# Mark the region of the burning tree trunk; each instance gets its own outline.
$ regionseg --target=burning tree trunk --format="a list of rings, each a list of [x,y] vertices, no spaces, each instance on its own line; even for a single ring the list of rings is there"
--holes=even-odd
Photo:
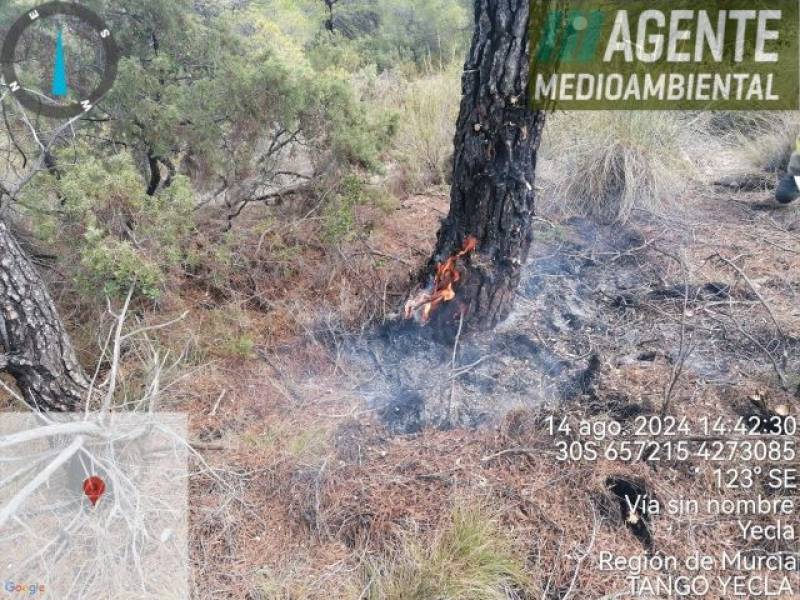
[[[406,306],[423,322],[432,311],[435,321],[450,320],[461,312],[470,326],[486,328],[492,327],[508,316],[532,240],[532,218],[534,214],[534,176],[536,156],[545,120],[544,114],[528,109],[529,47],[529,0],[476,0],[476,28],[462,79],[463,94],[455,139],[454,173],[449,214],[439,231],[437,247],[427,269],[431,286]],[[438,272],[449,263],[460,272],[452,286],[455,303],[445,298],[433,304],[426,304],[424,294],[437,296]],[[473,237],[478,244],[473,252]]]
[[[89,388],[89,380],[77,360],[68,336],[42,279],[4,223],[0,222],[0,345],[0,371],[5,371],[13,376],[27,403],[32,407],[50,411],[72,411],[83,407]]]

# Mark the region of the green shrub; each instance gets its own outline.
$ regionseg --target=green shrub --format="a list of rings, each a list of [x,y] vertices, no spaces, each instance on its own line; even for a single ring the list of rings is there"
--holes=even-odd
[[[140,295],[151,300],[156,300],[160,297],[164,282],[164,275],[161,269],[132,247],[130,243],[105,236],[98,229],[90,229],[85,235],[84,244],[80,251],[80,264],[82,268],[75,274],[75,279],[82,293],[91,296],[100,291],[104,296],[115,297],[125,297],[131,289]]]
[[[182,176],[175,177],[171,185],[152,197],[145,193],[145,185],[129,153],[120,153],[101,160],[85,148],[79,148],[80,159],[62,168],[59,176],[44,174],[35,179],[23,194],[22,202],[40,239],[48,244],[62,249],[64,268],[84,293],[124,297],[133,286],[136,295],[155,300],[161,295],[168,271],[182,263],[186,255],[186,243],[193,229],[193,195],[188,181]]]
[[[319,120],[325,124],[325,129],[320,128],[320,134],[325,136],[331,152],[339,163],[348,163],[360,165],[371,171],[379,171],[382,166],[380,155],[394,137],[397,126],[397,115],[391,112],[385,111],[356,97],[351,79],[345,77],[340,73],[327,72],[317,79],[315,86],[316,101],[315,105],[319,107]]]
[[[345,65],[354,70],[373,63],[381,71],[402,67],[410,72],[434,67],[440,69],[455,59],[462,60],[466,50],[471,30],[471,13],[468,0],[339,0],[333,7],[333,32],[324,31],[316,45],[333,44],[343,52],[326,52],[326,56],[335,57],[336,64]],[[327,13],[323,18],[326,26],[328,18]]]
[[[456,59],[462,60],[469,40],[471,15],[462,2],[455,0],[377,0],[377,10],[380,26],[371,37],[364,40],[362,51],[383,61],[387,66],[407,62],[413,63],[419,68],[434,66],[440,68]]]
[[[382,186],[369,186],[360,176],[351,173],[343,177],[337,186],[332,198],[324,207],[322,214],[323,240],[331,245],[349,239],[359,233],[356,218],[356,207],[360,205],[367,205],[376,207],[382,211],[387,212],[396,206],[395,200]]]
[[[198,350],[198,361],[203,362],[216,359],[248,359],[253,357],[258,341],[254,335],[254,324],[246,310],[236,303],[230,303],[202,313],[202,321],[200,325],[202,335]]]
[[[246,334],[233,337],[227,340],[223,347],[224,353],[238,358],[247,359],[252,357],[254,353],[255,343],[252,337]]]
[[[356,221],[355,216],[355,206],[365,203],[365,187],[363,181],[355,175],[347,175],[342,179],[337,192],[331,201],[325,207],[323,213],[323,235],[326,242],[332,244],[350,238],[355,232]]]

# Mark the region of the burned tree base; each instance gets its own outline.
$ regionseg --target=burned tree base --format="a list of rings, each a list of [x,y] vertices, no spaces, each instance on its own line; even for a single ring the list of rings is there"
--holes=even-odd
[[[493,328],[510,314],[522,265],[526,262],[532,238],[535,193],[534,180],[537,154],[545,122],[545,113],[530,110],[528,100],[529,58],[529,7],[527,2],[499,2],[495,0],[477,0],[475,8],[477,25],[462,79],[463,94],[454,142],[454,164],[449,213],[439,232],[436,249],[429,264],[429,273],[435,273],[454,256],[460,257],[469,243],[475,251],[465,262],[465,271],[454,287],[456,301],[469,308],[463,318],[469,330]],[[450,320],[446,314],[441,319]]]
[[[475,252],[477,240],[469,236],[461,251],[435,266],[435,273],[430,284],[410,298],[405,306],[404,315],[407,320],[412,320],[431,333],[435,339],[449,343],[461,332],[491,329],[507,318],[511,313],[521,276],[521,264],[507,264]]]
[[[459,286],[452,301],[440,304],[426,323],[400,319],[385,322],[376,333],[361,336],[346,352],[356,360],[352,371],[368,374],[359,392],[392,433],[411,434],[425,428],[476,427],[497,422],[506,413],[522,407],[557,406],[574,403],[590,414],[605,414],[623,420],[659,409],[658,398],[627,393],[630,382],[621,387],[615,378],[631,373],[653,373],[653,378],[673,369],[666,358],[674,353],[680,326],[671,317],[659,326],[662,337],[655,342],[651,325],[635,316],[648,308],[641,302],[662,270],[663,257],[649,248],[642,233],[618,226],[599,226],[584,218],[574,218],[560,224],[559,236],[548,235],[544,224],[537,230],[530,263],[519,269],[520,282],[517,288],[513,269],[496,271],[478,250],[460,263]],[[510,280],[505,289],[513,289],[514,310],[504,319],[511,303],[504,303],[501,296],[488,296],[487,302],[499,325],[487,332],[465,317],[461,322],[462,301],[470,294],[481,300],[482,289],[503,289],[503,277]],[[658,307],[680,308],[683,299],[649,299]],[[621,307],[615,299],[624,294],[632,294],[632,304]],[[704,373],[708,378],[726,378],[727,372],[715,370]],[[715,302],[717,296],[700,294],[694,302]],[[722,345],[716,340],[712,349],[715,353]]]
[[[471,268],[464,276],[464,284],[459,290],[459,295],[464,297],[444,305],[433,314],[428,322],[422,327],[431,338],[441,343],[451,345],[459,334],[465,336],[477,332],[493,329],[510,315],[513,307],[519,276],[511,278],[508,274],[489,269]]]
[[[464,284],[459,291],[462,297],[460,301],[465,308],[465,322],[468,330],[493,328],[506,319],[511,313],[520,279],[519,269],[505,268],[489,264],[481,265],[479,256],[464,277]]]

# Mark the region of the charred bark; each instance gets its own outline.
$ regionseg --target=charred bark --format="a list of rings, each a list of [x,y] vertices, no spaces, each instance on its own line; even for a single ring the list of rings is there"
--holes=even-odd
[[[155,156],[152,151],[148,151],[147,155],[148,167],[150,176],[146,193],[149,196],[154,196],[158,189],[162,179],[159,161],[159,157]]]
[[[328,10],[328,17],[325,21],[325,29],[330,32],[333,33],[335,29],[334,6],[340,0],[323,0]]]
[[[529,0],[475,0],[475,31],[462,78],[463,96],[456,130],[453,179],[449,214],[439,231],[436,249],[428,267],[428,273],[432,273],[438,263],[457,253],[469,235],[479,240],[478,251],[467,261],[457,294],[459,306],[467,308],[465,323],[473,327],[486,328],[492,327],[508,316],[532,240],[532,224],[534,213],[534,177],[536,157],[545,120],[544,113],[530,110],[527,91],[530,67],[529,26]],[[437,320],[452,318],[454,310],[442,310]]]
[[[71,343],[43,280],[10,232],[6,224],[0,222],[0,368],[14,378],[26,402],[32,407],[47,411],[74,411],[84,407],[90,385],[87,377],[76,357]]]

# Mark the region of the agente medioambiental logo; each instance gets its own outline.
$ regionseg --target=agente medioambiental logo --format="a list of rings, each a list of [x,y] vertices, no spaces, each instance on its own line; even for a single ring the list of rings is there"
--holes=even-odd
[[[798,37],[800,13],[797,0],[742,0],[646,2],[639,0],[578,0],[547,5],[539,0],[531,0],[531,71],[529,95],[533,109],[639,110],[643,109],[718,110],[794,110],[800,107],[800,65]]]

